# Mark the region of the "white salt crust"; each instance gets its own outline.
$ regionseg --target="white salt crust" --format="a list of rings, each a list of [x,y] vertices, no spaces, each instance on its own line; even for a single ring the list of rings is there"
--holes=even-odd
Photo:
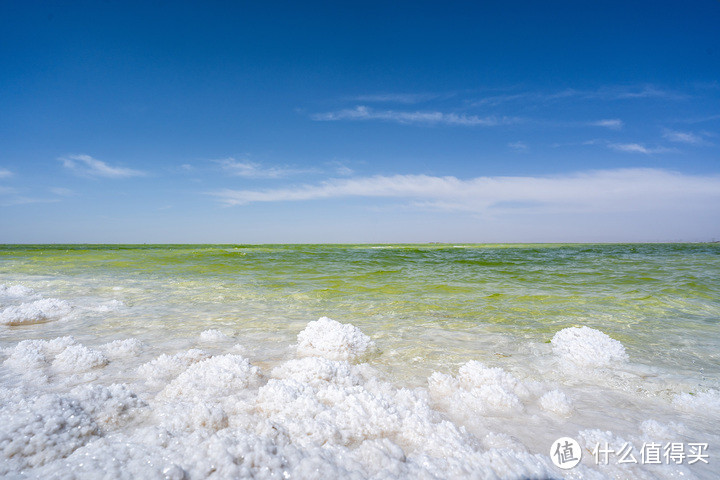
[[[109,359],[117,359],[136,356],[143,350],[144,345],[140,340],[133,338],[117,340],[101,345],[99,348]]]
[[[573,415],[573,405],[562,391],[528,379],[521,380],[505,370],[469,360],[455,375],[437,372],[428,379],[428,388],[402,389],[382,380],[380,374],[368,364],[350,364],[373,345],[357,328],[322,319],[311,323],[298,338],[298,347],[315,353],[284,361],[266,373],[241,355],[229,353],[212,356],[198,349],[159,356],[137,368],[137,383],[104,382],[116,357],[126,363],[146,347],[134,339],[113,341],[94,350],[66,336],[51,340],[26,340],[6,349],[5,368],[13,386],[0,391],[0,476],[11,478],[102,478],[213,479],[236,478],[275,479],[281,478],[420,479],[473,478],[510,479],[583,478],[693,478],[685,467],[610,466],[597,468],[587,457],[572,473],[557,470],[546,453],[532,454],[520,441],[507,434],[489,431],[476,436],[459,420],[461,411],[478,422],[492,420],[504,422],[532,411],[556,416]],[[596,440],[618,444],[624,440],[610,432],[583,430],[577,436],[583,447],[592,449]],[[674,437],[680,427],[645,420],[637,429],[645,436]],[[97,378],[69,388],[63,381],[69,375],[81,375],[89,371],[100,372]],[[38,385],[31,372],[39,372],[47,381]],[[312,332],[317,336],[310,346],[306,341]]]
[[[543,409],[561,416],[567,416],[571,415],[573,408],[571,402],[563,392],[556,389],[546,393],[540,398],[539,403]]]
[[[628,360],[628,356],[622,343],[611,338],[601,331],[584,326],[566,328],[556,333],[551,341],[553,352],[560,358],[580,367],[594,367],[603,368],[616,366],[624,363]]]
[[[0,325],[12,326],[38,324],[60,319],[70,313],[72,308],[70,304],[62,300],[50,298],[51,299],[42,299],[18,305],[9,306],[0,311]]]
[[[25,297],[30,297],[36,294],[33,289],[20,285],[10,285],[0,284],[0,297],[8,297],[12,298]]]
[[[231,340],[229,336],[225,334],[221,331],[216,329],[209,329],[201,332],[200,336],[200,340],[206,342],[221,342]]]
[[[83,409],[78,402],[67,397],[51,394],[21,398],[5,403],[0,408],[0,453],[5,461],[0,463],[0,476],[19,472],[27,468],[37,467],[66,457],[99,433],[99,427]]]
[[[309,322],[304,330],[299,333],[298,338],[297,353],[302,356],[318,356],[333,360],[350,360],[357,359],[367,353],[374,347],[374,342],[359,329],[351,324],[343,324],[323,316],[319,320]]]
[[[187,351],[178,353],[174,355],[163,354],[153,360],[138,367],[137,373],[149,383],[154,384],[160,384],[168,381],[182,372],[188,367],[193,364],[211,357],[200,349],[192,349]]]
[[[673,399],[673,403],[678,410],[699,414],[716,415],[720,415],[720,391],[713,389],[708,390],[695,393],[681,393],[676,395]]]
[[[98,305],[81,307],[56,298],[44,298],[32,289],[21,285],[9,285],[1,284],[0,289],[0,326],[14,327],[41,324],[61,320],[75,318],[76,314],[83,312],[91,312],[104,313],[114,311],[125,306],[120,300],[110,300]]]

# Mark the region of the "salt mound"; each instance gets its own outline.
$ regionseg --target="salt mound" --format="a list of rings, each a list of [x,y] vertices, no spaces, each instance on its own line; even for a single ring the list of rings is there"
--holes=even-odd
[[[138,355],[143,348],[143,344],[140,340],[133,338],[128,338],[130,339],[117,340],[101,345],[100,348],[108,357],[113,358],[129,357]]]
[[[113,299],[95,307],[90,308],[90,310],[102,313],[114,311],[118,310],[125,306],[123,302],[119,300]]]
[[[201,332],[200,337],[201,341],[208,342],[219,342],[226,341],[231,338],[225,334],[221,331],[216,329],[208,329]]]
[[[175,377],[181,373],[191,365],[205,359],[209,358],[208,354],[198,349],[192,349],[173,355],[163,354],[150,362],[140,365],[137,370],[139,375],[145,377],[147,382],[152,383],[164,383]]]
[[[322,476],[316,470],[294,467],[289,470],[301,478],[430,478],[550,478],[549,458],[503,449],[484,450],[478,438],[446,419],[429,405],[424,390],[398,389],[373,377],[364,365],[353,365],[345,361],[333,361],[316,357],[287,361],[272,371],[272,379],[258,390],[256,412],[267,419],[273,430],[278,430],[311,461],[314,468],[324,467]],[[327,466],[318,463],[313,454],[319,449],[328,453],[325,458],[334,463]],[[513,383],[513,377],[500,375],[508,385]]]
[[[672,402],[675,407],[686,412],[700,413],[715,415],[720,413],[720,391],[713,389],[707,391],[692,394],[690,393],[681,393],[675,396]]]
[[[100,351],[88,348],[76,342],[73,337],[68,336],[47,340],[27,340],[19,342],[15,347],[4,349],[8,356],[3,363],[7,369],[23,376],[25,381],[31,380],[37,383],[45,383],[54,378],[67,380],[74,378],[75,374],[81,374],[106,365],[110,362]],[[56,375],[59,373],[71,375]]]
[[[73,388],[66,394],[32,396],[31,381],[24,378],[22,388],[0,390],[0,476],[57,479],[74,477],[91,478],[457,478],[550,478],[554,474],[548,457],[528,454],[503,435],[484,442],[431,407],[426,390],[398,388],[379,379],[378,372],[368,365],[314,356],[288,360],[273,368],[269,381],[258,368],[239,355],[228,354],[211,357],[197,349],[170,355],[162,355],[138,368],[141,374],[170,382],[158,393],[141,379],[135,384],[104,383],[116,369],[95,370],[103,375],[103,383],[87,383]],[[133,350],[139,342],[112,342],[94,350],[65,337],[49,341],[29,340],[5,350],[13,370],[27,359],[33,359],[50,373],[62,366],[77,372],[103,363],[102,356],[116,350]],[[462,390],[473,391],[488,384],[516,396],[525,394],[525,386],[509,373],[469,361],[454,380]],[[53,375],[47,388],[68,387],[54,383],[66,375]]]
[[[212,399],[230,395],[252,387],[257,388],[260,384],[262,379],[259,369],[251,364],[248,360],[238,355],[229,354],[209,358],[194,364],[174,380],[163,390],[162,395],[167,398],[179,398]]]
[[[460,367],[457,377],[437,372],[433,373],[428,379],[429,391],[435,403],[450,412],[491,413],[506,413],[514,411],[520,411],[524,409],[521,399],[529,395],[528,389],[512,375],[499,368],[490,368],[477,361],[471,361]]]
[[[79,345],[70,345],[55,357],[52,366],[55,370],[66,373],[73,373],[84,372],[95,368],[104,366],[108,364],[108,360],[101,352]]]
[[[5,349],[5,353],[9,356],[3,363],[8,368],[22,372],[27,372],[30,370],[43,368],[49,364],[49,357],[57,355],[68,347],[77,343],[72,336],[65,336],[56,338],[52,340],[25,340],[20,342],[14,347]]]
[[[290,360],[272,370],[271,377],[279,379],[289,379],[315,387],[321,386],[328,382],[344,386],[353,386],[361,384],[364,380],[361,374],[362,371],[360,367],[351,365],[346,362],[340,361],[334,361],[319,357],[306,357],[306,358]]]
[[[628,361],[628,356],[622,343],[611,338],[601,331],[584,326],[566,328],[557,332],[551,341],[553,353],[565,360],[569,360],[577,366],[586,367],[609,367],[616,363],[622,363]]]
[[[343,324],[323,316],[319,320],[309,322],[304,330],[298,334],[298,344],[297,348],[298,354],[306,356],[319,356],[331,360],[350,360],[355,359],[365,354],[374,346],[374,342],[359,329],[351,324]]]
[[[44,299],[5,308],[0,314],[0,325],[6,325],[10,326],[25,325],[43,323],[56,320],[66,315],[70,312],[72,307],[66,301],[51,298],[49,299]]]
[[[34,295],[35,293],[33,289],[20,285],[8,285],[2,284],[0,287],[0,295],[8,297],[26,297]]]
[[[572,413],[573,407],[566,395],[561,391],[556,389],[548,392],[541,397],[539,401],[540,405],[544,410],[563,416],[568,416]]]

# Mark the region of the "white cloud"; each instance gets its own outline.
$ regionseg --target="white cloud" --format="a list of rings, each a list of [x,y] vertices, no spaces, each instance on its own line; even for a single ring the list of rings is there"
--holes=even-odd
[[[2,168],[0,168],[0,178],[5,178],[9,177],[13,175],[12,172],[6,169]]]
[[[531,97],[535,97],[535,95],[530,93],[519,93],[515,94],[510,94],[494,95],[482,98],[473,102],[472,105],[475,106],[497,106],[504,103],[512,102],[522,100],[531,99]]]
[[[508,143],[508,147],[514,150],[521,152],[525,152],[528,150],[528,146],[525,142],[519,141],[515,142]]]
[[[260,164],[248,161],[239,161],[231,157],[225,159],[217,160],[224,170],[231,175],[249,178],[280,178],[303,173],[308,173],[310,170],[304,170],[281,167],[264,167]]]
[[[688,96],[684,94],[663,90],[652,85],[647,85],[639,87],[611,87],[597,90],[597,98],[620,99],[658,98],[663,98],[671,100],[682,100],[687,98]]]
[[[609,101],[654,98],[661,98],[669,100],[681,100],[687,98],[687,95],[661,89],[651,85],[620,86],[616,85],[610,85],[591,90],[566,89],[554,92],[527,91],[487,96],[471,103],[476,106],[496,106],[506,103],[518,102],[544,104],[562,100],[572,99]]]
[[[415,93],[385,93],[383,94],[372,94],[360,95],[352,99],[358,102],[379,103],[389,103],[412,104],[424,102],[442,97],[443,98],[447,98],[454,95],[452,94]]]
[[[565,175],[547,176],[512,176],[480,177],[464,180],[451,176],[441,177],[422,175],[377,176],[351,179],[332,179],[319,184],[269,190],[222,190],[209,193],[226,205],[245,205],[258,202],[288,202],[346,197],[391,198],[409,200],[416,208],[449,210],[488,214],[506,213],[619,212],[682,208],[720,200],[720,176],[695,176],[657,169],[618,169],[583,172]]]
[[[359,120],[376,120],[389,121],[404,124],[438,124],[468,126],[493,126],[518,123],[519,119],[515,118],[490,116],[484,117],[473,115],[440,112],[436,111],[418,111],[410,112],[391,110],[375,110],[365,106],[358,106],[353,109],[348,109],[332,112],[316,114],[311,117],[315,120],[320,121]]]
[[[704,139],[700,136],[693,133],[668,130],[666,130],[663,135],[666,139],[672,142],[689,144],[694,145],[702,145],[706,143]]]
[[[621,129],[624,124],[622,120],[618,119],[605,119],[597,121],[591,122],[587,125],[594,126],[603,127],[611,129]]]
[[[673,152],[676,150],[663,147],[659,147],[651,148],[638,143],[634,143],[618,144],[614,143],[612,144],[608,144],[608,147],[615,150],[628,153],[637,153],[649,155],[649,154],[666,153]]]
[[[355,171],[343,162],[338,160],[326,161],[326,165],[332,168],[335,174],[346,177],[351,175],[355,173]]]
[[[77,174],[84,176],[111,178],[125,178],[137,176],[144,176],[146,172],[120,167],[113,167],[102,161],[94,158],[88,155],[69,155],[58,159],[63,162],[63,166],[73,171]]]

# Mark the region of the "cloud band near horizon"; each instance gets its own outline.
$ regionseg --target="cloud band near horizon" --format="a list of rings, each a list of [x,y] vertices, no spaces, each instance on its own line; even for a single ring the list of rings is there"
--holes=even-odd
[[[658,169],[616,169],[590,171],[551,176],[502,176],[461,179],[451,176],[407,175],[377,176],[347,179],[332,179],[313,185],[308,184],[287,188],[256,190],[241,190],[225,189],[207,193],[228,206],[267,202],[289,202],[351,197],[405,199],[418,208],[482,213],[501,212],[615,212],[666,209],[676,210],[701,206],[720,200],[720,176],[699,176]]]

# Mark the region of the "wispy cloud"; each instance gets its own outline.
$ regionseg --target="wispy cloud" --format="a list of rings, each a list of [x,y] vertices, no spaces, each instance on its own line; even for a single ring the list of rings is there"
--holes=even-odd
[[[379,94],[370,94],[360,95],[352,98],[353,101],[367,103],[387,103],[412,104],[421,103],[440,98],[449,98],[455,95],[454,93],[381,93]]]
[[[518,118],[489,116],[482,117],[475,115],[460,114],[435,111],[415,111],[377,110],[364,106],[358,106],[352,109],[345,109],[339,111],[315,114],[310,117],[317,121],[329,121],[352,120],[360,121],[377,120],[394,122],[404,124],[425,124],[429,125],[436,124],[467,126],[492,126],[512,124],[520,122]]]
[[[528,146],[525,142],[519,141],[514,142],[508,143],[508,147],[516,151],[520,152],[524,152],[528,151]]]
[[[627,99],[658,98],[663,98],[671,100],[680,100],[688,98],[688,95],[680,93],[662,89],[652,85],[646,85],[638,87],[608,87],[600,89],[589,94],[597,98],[618,99],[618,100]]]
[[[621,129],[624,125],[623,121],[619,119],[604,119],[597,121],[589,122],[588,125],[591,126],[605,127],[606,128],[617,130]]]
[[[4,168],[0,168],[0,178],[6,178],[12,176],[13,174],[12,172]]]
[[[676,150],[671,148],[661,147],[656,147],[652,148],[638,143],[609,143],[608,147],[615,150],[628,153],[651,154],[667,153],[676,152]]]
[[[325,163],[330,167],[331,167],[336,175],[345,176],[349,176],[355,173],[355,171],[343,162],[338,160],[333,160]]]
[[[298,169],[294,169],[286,167],[265,167],[260,164],[254,162],[237,160],[234,158],[230,157],[225,159],[216,160],[221,166],[223,170],[232,175],[250,178],[280,178],[309,172],[309,170]]]
[[[694,124],[710,122],[714,122],[720,119],[720,114],[711,115],[695,117],[680,119],[674,120],[678,123],[687,124]]]
[[[504,94],[487,96],[473,101],[471,105],[480,106],[496,106],[507,103],[517,102],[543,104],[551,103],[557,101],[573,99],[610,101],[655,98],[660,98],[668,100],[681,100],[689,97],[684,94],[662,89],[652,85],[638,85],[636,86],[606,86],[595,89],[575,89],[571,88],[553,92],[528,91],[522,92],[511,92]]]
[[[64,167],[79,175],[84,176],[110,178],[124,178],[140,176],[145,176],[145,172],[128,168],[111,166],[104,162],[96,159],[88,155],[68,155],[59,159],[63,164]]]
[[[672,142],[689,144],[692,145],[705,145],[709,144],[703,136],[703,134],[697,134],[689,132],[685,132],[669,130],[666,130],[663,135],[666,139]]]
[[[578,142],[557,142],[550,145],[553,148],[567,147],[584,146],[592,146],[602,144],[608,144],[607,140],[599,139],[591,139],[586,141]]]
[[[442,177],[419,175],[378,176],[350,179],[334,179],[313,185],[304,185],[292,188],[260,190],[222,190],[208,193],[226,205],[245,205],[257,202],[282,202],[316,200],[344,197],[391,198],[410,200],[416,208],[462,211],[481,213],[516,212],[622,212],[664,208],[679,208],[699,202],[720,200],[720,176],[696,176],[658,169],[616,169],[552,176],[511,176],[479,177],[465,180],[450,176]]]

